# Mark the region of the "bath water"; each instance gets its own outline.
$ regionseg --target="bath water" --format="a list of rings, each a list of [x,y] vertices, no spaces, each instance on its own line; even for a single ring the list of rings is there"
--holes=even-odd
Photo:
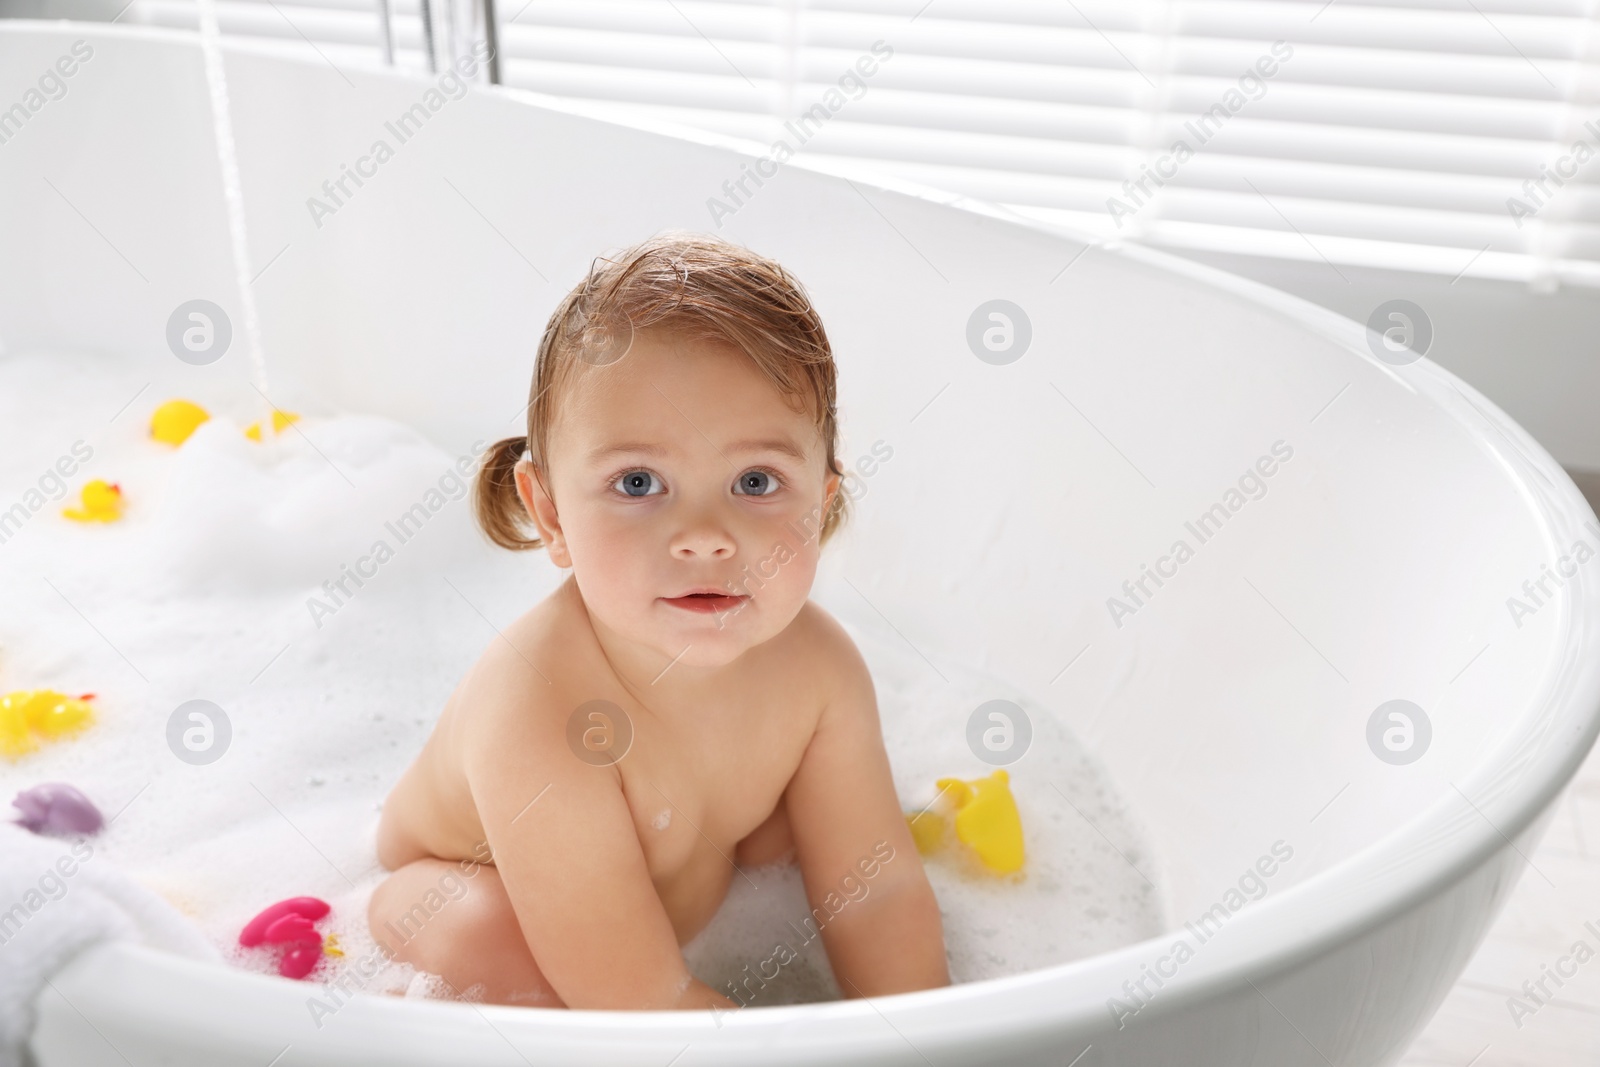
[[[500,628],[553,589],[562,575],[539,553],[507,553],[479,535],[452,456],[404,424],[358,413],[316,415],[258,443],[243,437],[258,400],[219,380],[210,392],[190,370],[183,391],[156,366],[63,352],[0,356],[0,513],[21,501],[26,516],[0,547],[0,690],[47,687],[95,694],[96,726],[0,768],[0,802],[41,781],[70,781],[114,819],[97,842],[94,861],[117,865],[191,917],[236,967],[272,971],[269,953],[236,947],[238,929],[262,907],[288,896],[318,895],[335,909],[319,928],[337,935],[344,956],[325,959],[313,978],[367,990],[436,995],[441,991],[405,966],[382,966],[365,925],[365,902],[381,878],[373,840],[382,799],[423,743],[450,692]],[[1031,714],[1032,748],[1009,769],[1025,832],[1028,862],[1016,876],[993,878],[944,855],[924,860],[942,908],[953,979],[961,983],[1049,966],[1150,937],[1165,926],[1154,861],[1136,822],[1091,754],[1047,712],[995,680],[941,661],[942,681],[898,635],[866,625],[851,628],[873,672],[897,790],[908,812],[928,804],[938,777],[978,778],[991,770],[966,747],[966,718],[984,700],[1014,698]],[[775,865],[738,875],[718,916],[684,951],[694,973],[718,990],[763,969],[780,941],[800,954],[757,990],[756,1006],[837,997],[820,940],[801,940],[808,911],[797,868]],[[80,441],[94,454],[69,480],[73,495],[91,477],[120,484],[126,516],[109,526],[64,520],[55,464]],[[198,765],[181,759],[172,732],[176,708],[195,698],[216,703],[232,733],[219,759]],[[214,415],[178,450],[152,441],[146,428],[155,405],[178,394],[202,403]],[[327,587],[382,541],[392,554],[338,598]],[[403,530],[394,523],[420,503],[428,518]],[[340,1003],[308,981],[306,995]]]

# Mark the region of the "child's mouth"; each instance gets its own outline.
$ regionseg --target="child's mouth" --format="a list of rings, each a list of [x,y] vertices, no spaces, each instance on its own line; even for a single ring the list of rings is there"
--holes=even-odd
[[[750,598],[746,595],[731,595],[715,592],[697,592],[670,598],[662,598],[665,603],[685,610],[702,613],[725,613],[739,607]]]

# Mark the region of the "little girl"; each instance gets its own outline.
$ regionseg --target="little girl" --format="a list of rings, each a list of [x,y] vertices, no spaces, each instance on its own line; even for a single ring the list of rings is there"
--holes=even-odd
[[[941,917],[893,787],[870,678],[859,652],[837,622],[808,599],[821,546],[843,519],[833,356],[821,322],[799,283],[775,262],[712,237],[672,231],[601,261],[553,312],[538,350],[525,435],[501,440],[487,453],[476,484],[477,518],[490,539],[509,549],[542,549],[569,574],[556,592],[505,628],[454,691],[426,744],[383,805],[377,855],[391,874],[372,895],[368,925],[385,952],[484,1002],[593,1009],[733,1008],[736,1002],[689,974],[680,948],[714,917],[738,868],[797,858],[812,911],[795,919],[817,929],[845,997],[891,994],[949,984]],[[775,959],[767,945],[751,945],[752,961]]]

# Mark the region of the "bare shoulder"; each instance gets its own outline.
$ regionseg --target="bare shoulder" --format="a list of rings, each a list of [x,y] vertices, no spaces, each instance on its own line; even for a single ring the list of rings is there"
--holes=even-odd
[[[570,585],[565,585],[508,625],[493,638],[451,698],[445,714],[451,718],[458,753],[467,760],[512,742],[548,741],[565,729],[565,710],[576,679],[595,672],[581,635],[588,634],[588,621]]]
[[[540,775],[553,765],[552,756],[561,751],[565,718],[561,713],[573,661],[562,645],[582,622],[571,617],[571,606],[558,591],[512,622],[492,638],[446,702],[433,731],[384,802],[377,837],[379,861],[389,870],[416,858],[432,855],[448,859],[465,857],[484,840],[480,797],[505,787],[505,782]]]
[[[842,624],[823,608],[808,599],[791,625],[801,662],[805,663],[808,672],[814,671],[825,687],[822,695],[830,706],[839,704],[858,705],[864,696],[871,705],[873,685],[870,673],[859,649]]]

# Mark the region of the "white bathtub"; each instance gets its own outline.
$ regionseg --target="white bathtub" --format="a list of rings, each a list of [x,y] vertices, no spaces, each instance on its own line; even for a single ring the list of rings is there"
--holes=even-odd
[[[1149,830],[1173,930],[1118,951],[1004,979],[872,1000],[742,1011],[720,1027],[696,1013],[552,1012],[361,996],[319,1030],[305,1009],[305,987],[120,944],[87,952],[56,977],[33,1046],[43,1067],[136,1063],[262,1066],[283,1052],[290,1064],[799,1064],[1358,1065],[1394,1063],[1442,1000],[1520,875],[1551,805],[1600,730],[1600,562],[1584,567],[1520,626],[1505,604],[1587,532],[1594,515],[1548,454],[1483,397],[1427,360],[1396,368],[1372,357],[1363,327],[1275,291],[1140,248],[1098,249],[985,206],[856,175],[849,181],[791,161],[719,230],[787,264],[815,295],[840,362],[847,456],[882,437],[897,451],[830,557],[817,596],[843,614],[888,620],[929,661],[968,662],[1011,681],[1088,741]],[[451,452],[512,431],[546,314],[596,255],[670,226],[714,230],[706,202],[753,157],[733,143],[607,122],[560,102],[494,91],[447,103],[318,228],[305,204],[423,94],[423,82],[231,50],[228,64],[254,257],[260,306],[278,404],[378,412],[420,427]],[[180,302],[205,296],[233,309],[225,221],[199,52],[191,35],[116,27],[0,22],[0,106],[8,106],[80,38],[95,54],[0,150],[0,336],[11,351],[76,348],[165,361],[164,322]],[[1118,624],[1107,606],[1209,508],[1280,440],[1293,452],[1250,500]],[[1171,946],[1278,842],[1291,851],[1263,898],[1237,911],[1179,967]],[[1391,766],[1367,747],[1368,718],[1397,697],[1421,704],[1434,726],[1430,749],[1415,763]],[[1026,309],[1032,345],[1008,366],[978,360],[965,339],[973,310],[997,297]],[[1148,966],[1173,973],[1119,1029],[1113,1005]],[[246,376],[242,340],[215,373]]]

